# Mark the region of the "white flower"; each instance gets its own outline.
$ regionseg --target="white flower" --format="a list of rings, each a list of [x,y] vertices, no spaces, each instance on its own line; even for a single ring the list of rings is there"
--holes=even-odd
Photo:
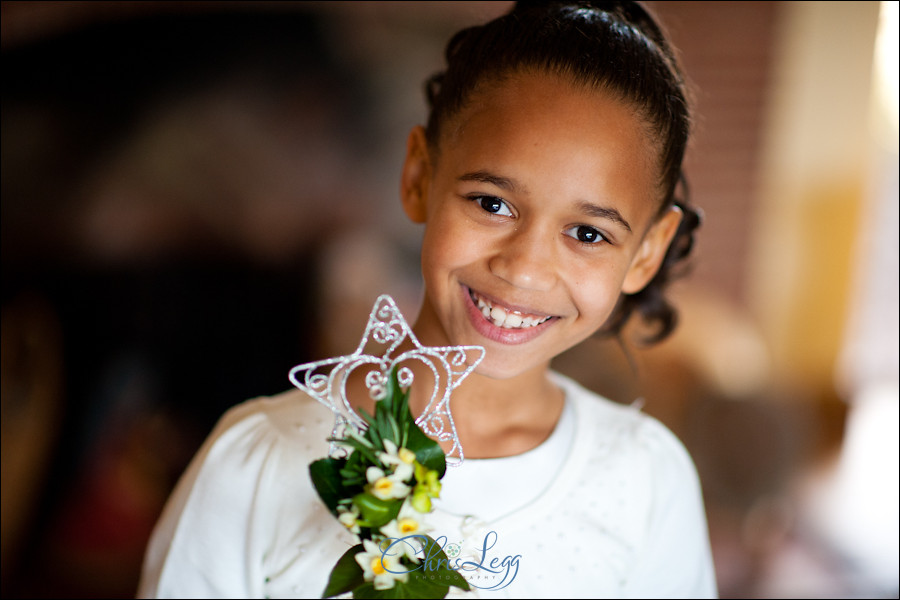
[[[403,504],[396,519],[381,527],[380,531],[388,538],[387,542],[393,544],[390,548],[391,552],[397,552],[405,555],[415,562],[418,562],[417,554],[424,544],[420,538],[412,538],[408,537],[426,533],[433,529],[422,519],[424,515],[413,508],[408,498]]]
[[[379,459],[383,464],[394,466],[394,474],[404,481],[408,479],[413,475],[414,469],[415,453],[406,448],[398,448],[394,442],[388,439],[384,439],[384,446],[386,451],[379,454]]]
[[[396,581],[407,582],[408,574],[403,566],[399,564],[400,555],[396,553],[383,553],[376,543],[370,540],[363,540],[364,551],[356,554],[355,559],[364,571],[364,581],[373,581],[375,590],[391,589]]]
[[[386,452],[382,453],[379,457],[386,464],[400,464],[400,463],[412,465],[416,457],[414,452],[404,447],[398,448],[394,442],[389,439],[383,440]]]
[[[388,500],[394,498],[404,498],[410,493],[410,487],[404,482],[409,476],[404,472],[400,472],[399,467],[392,475],[386,475],[382,469],[371,465],[366,472],[370,493],[382,500]]]
[[[337,508],[338,513],[338,519],[351,533],[359,535],[360,531],[360,527],[358,523],[359,511],[356,506],[352,506],[349,510],[343,505],[339,505]]]

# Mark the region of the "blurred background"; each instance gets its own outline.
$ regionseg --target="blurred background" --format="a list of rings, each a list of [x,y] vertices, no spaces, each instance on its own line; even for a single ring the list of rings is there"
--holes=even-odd
[[[443,44],[458,28],[490,19],[508,9],[509,2],[2,2],[2,47],[2,593],[4,597],[133,597],[147,538],[175,481],[222,412],[244,399],[285,391],[290,366],[353,350],[375,296],[389,292],[411,319],[419,302],[418,229],[406,222],[398,202],[399,173],[409,128],[425,119],[421,82],[441,65]],[[720,592],[723,597],[898,597],[898,17],[897,2],[650,2],[671,33],[695,90],[698,128],[686,162],[694,201],[706,214],[690,275],[672,289],[683,319],[675,336],[651,350],[593,339],[560,357],[555,367],[618,402],[640,402],[679,436],[694,456],[703,484]]]

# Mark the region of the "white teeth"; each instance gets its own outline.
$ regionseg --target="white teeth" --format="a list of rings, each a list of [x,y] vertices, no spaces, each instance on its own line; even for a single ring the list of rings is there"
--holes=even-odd
[[[496,326],[506,328],[527,328],[535,326],[547,321],[550,317],[543,317],[529,316],[513,311],[508,311],[502,307],[492,306],[489,302],[473,293],[472,297],[482,314]]]
[[[503,324],[504,327],[508,327],[517,328],[522,325],[523,319],[521,316],[514,313],[509,313],[506,318]]]

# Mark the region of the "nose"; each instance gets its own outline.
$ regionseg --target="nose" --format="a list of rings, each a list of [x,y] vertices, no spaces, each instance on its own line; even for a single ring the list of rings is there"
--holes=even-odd
[[[494,275],[519,288],[536,291],[549,291],[557,281],[557,259],[552,241],[554,237],[548,232],[541,232],[535,227],[519,227],[509,235],[498,241],[496,249],[489,261],[489,269]]]

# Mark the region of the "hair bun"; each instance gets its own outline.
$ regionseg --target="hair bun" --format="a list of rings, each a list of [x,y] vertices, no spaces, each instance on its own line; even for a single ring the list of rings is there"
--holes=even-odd
[[[668,44],[660,26],[657,21],[645,6],[637,0],[600,1],[580,0],[560,1],[520,0],[515,3],[510,14],[519,14],[530,12],[570,9],[591,9],[613,15],[619,18],[622,22],[634,25],[657,44],[668,52]]]
[[[552,8],[572,8],[593,9],[605,12],[623,15],[627,15],[629,11],[633,10],[636,4],[640,8],[639,4],[636,0],[604,1],[574,0],[565,1],[555,0],[546,1],[532,0],[518,0],[514,5],[512,12],[521,12],[531,10],[538,10]]]

